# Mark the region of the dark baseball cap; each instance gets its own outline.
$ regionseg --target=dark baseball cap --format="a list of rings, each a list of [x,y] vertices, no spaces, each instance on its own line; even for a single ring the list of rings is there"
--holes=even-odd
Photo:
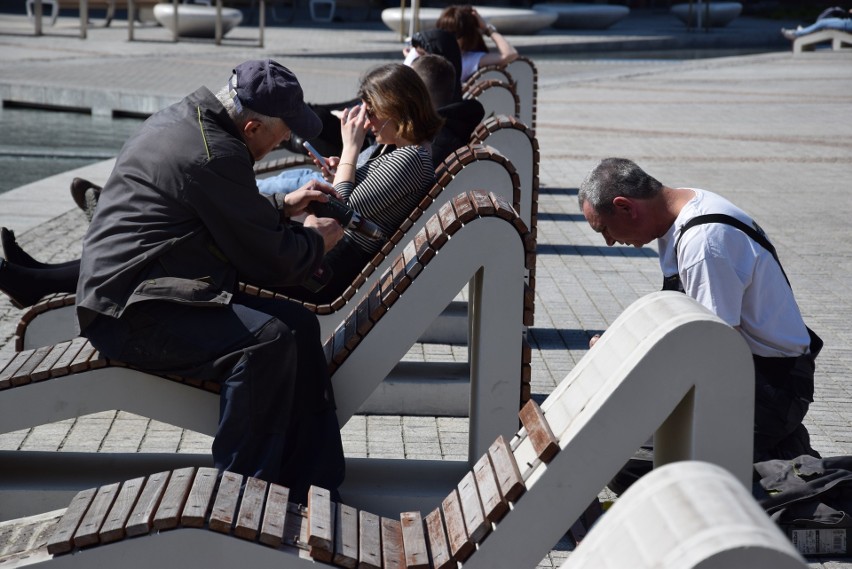
[[[304,101],[302,89],[296,77],[289,69],[270,59],[245,61],[233,70],[235,78],[229,83],[231,95],[238,108],[242,105],[258,113],[268,116],[281,118],[296,134],[305,139],[315,138],[322,131],[322,123],[319,118]]]

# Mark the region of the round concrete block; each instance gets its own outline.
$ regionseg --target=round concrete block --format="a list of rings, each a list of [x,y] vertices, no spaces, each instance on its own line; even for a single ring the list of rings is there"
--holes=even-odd
[[[179,4],[178,9],[178,36],[211,38],[215,38],[216,6],[185,4]],[[164,27],[174,32],[174,11],[172,3],[159,3],[154,6],[153,12],[155,19]],[[242,21],[242,13],[239,9],[222,7],[222,32],[223,36],[236,26]]]
[[[546,28],[551,26],[557,18],[557,14],[540,12],[529,9],[519,9],[495,7],[475,6],[476,9],[487,22],[497,27],[501,34],[510,35],[533,35]],[[411,8],[405,10],[404,21],[401,22],[400,9],[395,7],[383,9],[381,16],[383,23],[390,29],[398,33],[402,32],[407,34],[409,30],[411,14]],[[419,13],[419,31],[426,31],[435,28],[435,24],[442,11],[442,8],[420,8]]]
[[[627,6],[613,5],[587,4],[571,4],[549,3],[547,4],[536,4],[532,6],[533,10],[545,13],[554,13],[558,16],[553,24],[553,28],[566,29],[595,29],[602,30],[610,27],[623,19],[631,12]]]
[[[709,27],[723,27],[739,16],[742,10],[742,4],[738,2],[709,2]],[[708,3],[704,2],[701,3],[693,2],[692,7],[692,13],[690,19],[690,5],[685,3],[671,6],[671,12],[688,26],[698,26],[700,21],[702,26],[707,25],[704,21],[707,13]],[[700,10],[700,18],[698,13]]]

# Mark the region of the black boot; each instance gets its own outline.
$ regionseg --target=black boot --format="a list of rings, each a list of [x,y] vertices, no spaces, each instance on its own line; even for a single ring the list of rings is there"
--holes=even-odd
[[[15,282],[20,280],[15,268],[5,259],[0,256],[0,291],[7,295],[12,303],[17,308],[26,308],[38,302],[41,296],[30,287],[23,286],[23,283]]]
[[[18,245],[13,231],[3,227],[0,230],[0,247],[2,250],[2,257],[6,259],[10,264],[32,268],[43,268],[47,265],[36,260],[25,251]]]

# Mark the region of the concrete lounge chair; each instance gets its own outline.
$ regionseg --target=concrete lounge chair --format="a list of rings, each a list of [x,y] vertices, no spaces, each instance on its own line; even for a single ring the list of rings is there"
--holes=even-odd
[[[512,455],[500,440],[448,498],[424,518],[419,510],[386,517],[330,501],[327,491],[314,487],[307,506],[288,502],[288,489],[252,478],[245,479],[245,489],[240,493],[242,477],[226,471],[217,485],[218,472],[208,468],[164,472],[79,493],[62,513],[21,522],[48,528],[44,537],[32,539],[5,566],[18,567],[18,561],[76,566],[89,561],[102,564],[123,563],[121,556],[162,567],[180,567],[179,563],[198,562],[197,554],[215,548],[216,561],[204,560],[205,567],[252,561],[252,566],[287,568],[320,563],[343,567],[453,568],[465,554],[464,567],[474,566],[478,558],[473,544],[489,539],[489,530],[499,530],[503,519],[516,515],[508,506],[537,491],[533,486],[526,494],[511,468]],[[653,470],[619,499],[560,568],[629,567],[633,569],[694,569],[710,567],[742,567],[776,569],[805,569],[807,564],[744,488],[727,470],[704,461],[681,461]],[[164,497],[159,508],[145,508],[158,493]],[[524,533],[510,539],[517,548],[525,542]],[[183,558],[186,550],[200,544],[190,561]],[[474,529],[468,532],[464,524],[469,521]],[[140,537],[131,547],[129,537]]]
[[[582,569],[606,567],[629,567],[633,569],[672,569],[676,568],[741,567],[768,569],[805,569],[808,565],[750,494],[729,472],[715,465],[698,461],[685,461],[666,465],[653,471],[641,479],[619,499],[570,556],[560,569]]]
[[[844,46],[852,47],[852,33],[845,32],[841,30],[832,30],[828,29],[819,31],[796,38],[793,42],[793,52],[798,53],[815,50],[817,45],[826,42],[831,42],[832,50],[841,50]]]
[[[534,130],[536,126],[537,108],[537,69],[533,61],[524,56],[519,56],[515,61],[502,66],[486,66],[479,69],[464,83],[463,90],[469,90],[478,82],[491,79],[506,83],[512,87],[516,94],[520,105],[517,118],[529,128]]]
[[[44,545],[21,555],[24,563],[48,562],[63,566],[223,567],[249,563],[254,567],[296,567],[318,561],[345,567],[417,567],[516,568],[534,567],[650,432],[656,431],[656,467],[683,460],[701,460],[719,467],[673,465],[652,473],[625,494],[622,510],[629,511],[644,487],[663,489],[647,499],[673,508],[668,512],[680,527],[653,526],[666,535],[642,543],[642,554],[666,556],[673,544],[697,533],[705,535],[715,520],[736,520],[740,538],[732,544],[702,542],[691,564],[676,567],[695,567],[709,549],[741,551],[754,542],[782,567],[800,567],[785,561],[802,559],[774,535],[756,513],[745,489],[750,483],[753,404],[751,355],[740,335],[686,295],[659,291],[632,304],[539,408],[532,400],[519,412],[523,427],[509,440],[499,437],[436,497],[411,508],[401,508],[342,487],[343,504],[332,504],[325,490],[312,488],[306,508],[287,504],[287,489],[225,472],[218,483],[216,470],[187,468],[82,491],[72,501]],[[712,503],[739,506],[734,512],[712,510],[699,517],[693,504],[703,506]],[[713,500],[680,490],[713,487]],[[620,523],[619,516],[605,514],[600,527]],[[675,567],[637,560],[637,567]],[[631,524],[651,525],[645,517]],[[590,537],[578,549],[589,549]]]
[[[468,190],[484,188],[508,200],[516,210],[520,210],[520,197],[519,178],[511,163],[498,153],[485,146],[474,146],[463,148],[450,156],[436,172],[438,181],[424,201],[424,208],[414,212],[401,231],[394,234],[390,241],[357,281],[350,291],[331,304],[316,308],[322,328],[322,337],[329,337],[341,321],[340,310],[350,301],[359,302],[366,290],[376,282],[407,243],[403,238],[408,234],[409,240],[442,205],[451,201],[455,196]],[[65,294],[48,297],[24,313],[16,331],[16,348],[21,349],[30,349],[66,340],[74,336],[74,296]],[[273,163],[268,167],[277,169],[281,166]],[[286,158],[286,164],[294,164],[293,160]]]
[[[431,219],[389,269],[351,310],[325,346],[336,393],[339,422],[344,425],[381,381],[392,372],[425,327],[466,281],[474,280],[469,301],[478,316],[473,320],[467,382],[461,386],[471,421],[469,447],[472,453],[481,451],[496,435],[513,433],[521,394],[530,391],[521,387],[523,369],[529,367],[529,353],[524,346],[521,323],[526,298],[523,292],[523,259],[531,254],[525,228],[509,204],[496,196],[475,192],[461,196]],[[7,432],[106,410],[121,409],[211,435],[215,432],[219,407],[218,385],[176,377],[164,377],[126,367],[101,357],[83,337],[19,353],[10,361],[0,364],[0,432]],[[33,460],[28,452],[3,453],[0,489],[8,491],[0,499],[0,517],[30,502],[33,487],[39,489],[40,499],[50,499],[37,476],[75,478],[68,470],[90,470],[78,456],[63,466],[32,473]],[[433,393],[442,389],[441,384],[424,388],[422,376],[420,390]],[[62,462],[64,453],[51,453],[52,458]],[[460,399],[457,387],[450,391],[453,397]],[[365,478],[374,483],[375,475]]]

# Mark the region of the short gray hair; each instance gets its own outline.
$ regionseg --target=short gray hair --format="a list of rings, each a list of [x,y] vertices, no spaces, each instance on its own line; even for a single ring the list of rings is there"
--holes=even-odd
[[[648,174],[632,161],[624,158],[606,158],[599,163],[587,176],[580,186],[578,193],[579,204],[582,211],[584,203],[588,202],[594,211],[601,213],[611,213],[613,209],[613,200],[619,196],[642,199],[647,199],[655,196],[662,190],[663,186],[660,182]]]
[[[251,120],[267,123],[279,121],[283,122],[281,118],[267,116],[252,110],[242,105],[240,110],[238,110],[233,99],[230,94],[230,89],[227,85],[216,92],[216,98],[221,102],[229,116],[237,125],[242,125]]]

